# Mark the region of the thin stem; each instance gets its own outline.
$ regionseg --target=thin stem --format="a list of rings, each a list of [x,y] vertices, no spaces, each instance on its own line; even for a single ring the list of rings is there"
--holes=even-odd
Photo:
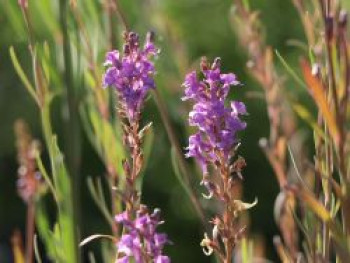
[[[232,261],[232,256],[233,252],[232,254],[233,251],[232,246],[230,241],[227,241],[225,245],[226,253],[225,263],[231,263]]]
[[[332,170],[331,155],[332,153],[331,144],[328,140],[327,136],[324,144],[325,150],[325,158],[327,179],[323,180],[325,185],[324,189],[326,190],[324,194],[324,205],[325,207],[329,212],[330,208],[331,191],[332,193],[330,181],[332,176]],[[323,223],[323,255],[325,260],[328,261],[329,257],[330,234],[330,230],[328,225],[324,222]]]
[[[71,53],[70,38],[68,30],[68,4],[67,0],[60,0],[60,21],[63,38],[63,48],[64,70],[64,75],[66,90],[68,106],[69,116],[67,123],[68,128],[66,136],[67,144],[67,151],[66,151],[68,167],[71,175],[74,177],[78,177],[79,172],[80,158],[80,146],[79,123],[78,116],[77,101],[73,77],[73,72],[72,57]],[[77,189],[78,191],[77,185],[73,187],[75,193]]]
[[[344,146],[346,145],[345,140],[346,142],[346,127],[345,127],[347,111],[348,102],[350,90],[350,69],[348,51],[347,47],[346,32],[345,28],[340,31],[340,47],[343,51],[341,55],[343,55],[344,59],[344,64],[345,83],[344,87],[345,91],[343,99],[340,106],[341,108],[340,116],[342,125],[339,127],[340,133],[339,154],[340,170],[342,174],[343,178],[347,178],[349,180],[348,176],[346,171],[345,150]]]
[[[111,176],[110,175],[108,179],[109,185],[109,189],[112,189],[110,190],[111,196],[111,208],[113,215],[115,215],[117,214],[116,201],[116,192],[113,190],[114,186],[114,178]],[[114,221],[111,226],[111,229],[114,237],[115,236],[117,239],[119,236],[118,228],[119,230],[118,223],[117,225]]]
[[[344,56],[345,70],[344,68],[345,74],[345,87],[344,85],[345,93],[343,99],[340,106],[340,119],[341,117],[340,123],[343,124],[339,126],[340,133],[340,137],[338,151],[339,151],[338,155],[339,169],[341,177],[346,180],[350,180],[349,176],[350,176],[347,172],[346,167],[346,156],[345,152],[346,138],[346,119],[348,102],[350,89],[350,69],[348,51],[347,47],[346,32],[346,28],[342,28],[340,31],[340,48],[344,51],[340,54]],[[344,205],[342,208],[342,217],[343,229],[344,233],[348,233],[348,223],[346,219],[346,213],[345,209],[347,209]]]
[[[34,239],[35,219],[35,209],[34,200],[30,199],[27,205],[27,213],[26,232],[26,263],[32,263],[33,261],[34,243]]]
[[[221,198],[217,201],[225,200],[225,210],[223,215],[224,225],[225,230],[226,229],[225,234],[227,235],[223,241],[225,246],[225,263],[231,263],[232,261],[233,248],[232,239],[233,233],[235,232],[234,225],[234,221],[233,208],[231,205],[231,203],[234,199],[232,195],[231,186],[229,181],[230,173],[229,168],[223,159],[221,159],[221,163],[220,176],[222,181],[223,189]]]
[[[27,7],[23,7],[21,8],[22,12],[27,28],[29,43],[29,49],[32,55],[33,55],[34,41],[34,35],[33,28],[31,22],[30,15]]]
[[[337,123],[339,126],[339,105],[337,92],[336,87],[335,73],[334,71],[332,59],[332,44],[334,40],[334,37],[333,18],[331,23],[329,19],[331,19],[330,14],[330,5],[329,1],[325,7],[324,2],[320,0],[320,5],[322,12],[323,20],[325,31],[326,52],[326,56],[328,67],[328,75],[330,79],[330,86],[334,103],[335,115],[337,119]]]

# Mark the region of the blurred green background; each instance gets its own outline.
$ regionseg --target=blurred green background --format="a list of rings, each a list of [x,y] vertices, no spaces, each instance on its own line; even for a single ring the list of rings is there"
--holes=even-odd
[[[248,165],[244,172],[244,200],[250,202],[257,196],[260,204],[250,211],[250,234],[261,237],[266,246],[266,257],[277,262],[276,254],[273,249],[272,238],[278,231],[273,220],[273,204],[279,188],[272,171],[257,143],[260,138],[268,136],[269,126],[264,100],[248,97],[247,93],[262,90],[246,71],[246,55],[236,38],[230,20],[232,0],[123,0],[121,4],[121,8],[132,29],[144,36],[148,30],[155,30],[157,42],[162,51],[156,64],[157,70],[157,86],[166,102],[174,125],[183,147],[187,144],[185,123],[187,107],[180,100],[183,91],[181,87],[185,72],[190,67],[198,68],[200,56],[207,55],[210,59],[220,55],[225,71],[235,72],[245,87],[231,90],[232,97],[240,99],[246,103],[249,114],[246,118],[249,127],[240,134],[242,141],[240,153],[246,160]],[[25,205],[16,193],[17,168],[13,124],[17,118],[23,118],[28,122],[35,138],[42,138],[37,108],[21,83],[13,68],[9,55],[9,47],[13,44],[26,73],[31,71],[31,65],[24,22],[16,0],[0,0],[0,186],[0,256],[10,252],[10,236],[16,228],[23,232],[25,224]],[[143,188],[143,202],[152,207],[161,207],[166,224],[161,229],[167,232],[174,244],[167,247],[167,252],[174,262],[209,262],[209,258],[204,256],[199,245],[203,235],[198,221],[183,190],[174,176],[170,159],[169,142],[153,100],[148,100],[144,115],[145,121],[153,121],[156,138],[146,172]],[[304,37],[298,15],[291,2],[278,0],[260,1],[252,1],[252,8],[258,10],[266,30],[267,44],[278,50],[288,61],[291,65],[297,65],[298,58],[301,54],[298,49],[287,45],[287,40],[294,39],[303,41]],[[103,232],[108,228],[90,196],[85,184],[87,176],[103,176],[104,167],[83,133],[82,146],[81,188],[82,237]],[[50,28],[58,26],[49,19],[57,19],[56,7],[58,1],[29,1],[36,36],[38,40],[52,42]],[[53,112],[54,127],[60,138],[64,141],[62,122],[63,113],[59,102],[55,102]],[[293,81],[287,80],[288,91],[292,93],[300,93],[300,89],[294,86]],[[116,17],[116,35],[121,36],[121,25]],[[87,250],[99,245],[97,241],[85,248]],[[280,63],[276,61],[279,72],[285,74]],[[100,53],[98,61],[102,65],[104,55]],[[105,41],[97,36],[95,41]],[[54,10],[48,14],[44,10]],[[92,17],[91,24],[95,23]]]

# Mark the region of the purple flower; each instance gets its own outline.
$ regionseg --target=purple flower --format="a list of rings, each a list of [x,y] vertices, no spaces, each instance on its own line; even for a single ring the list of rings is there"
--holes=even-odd
[[[171,262],[168,256],[165,256],[161,255],[159,256],[156,258],[155,258],[154,262],[157,263],[169,263]]]
[[[236,132],[246,128],[246,123],[240,119],[240,115],[247,114],[246,108],[243,102],[236,101],[232,101],[229,108],[224,104],[229,92],[230,86],[239,84],[234,73],[222,74],[220,68],[220,59],[216,58],[214,62],[211,66],[204,60],[202,62],[202,68],[203,80],[199,80],[195,71],[192,72],[187,75],[183,84],[185,88],[185,96],[181,99],[194,101],[193,109],[189,114],[189,124],[197,128],[197,132],[190,136],[188,150],[186,156],[196,158],[200,165],[205,176],[208,172],[208,164],[229,163],[231,156],[231,151],[237,142]]]
[[[123,52],[115,50],[107,53],[104,65],[108,68],[107,69],[103,79],[103,83],[104,87],[110,86],[116,89],[119,99],[120,108],[125,115],[129,122],[133,122],[139,119],[141,109],[148,91],[155,88],[155,85],[153,77],[155,73],[155,69],[153,64],[150,59],[158,54],[159,50],[154,46],[152,34],[148,34],[144,45],[141,49],[139,41],[139,36],[133,32],[125,34],[125,42]]]
[[[170,243],[166,234],[156,232],[157,226],[163,223],[160,219],[160,210],[156,208],[152,214],[150,214],[145,206],[141,206],[139,210],[137,211],[135,219],[130,219],[126,211],[115,217],[116,222],[122,224],[125,229],[125,233],[116,244],[119,257],[116,262],[119,263],[126,263],[130,262],[143,263],[148,262],[145,257],[152,260],[157,263],[170,263],[170,259],[162,254],[163,249],[166,244]],[[134,258],[134,262],[130,260]]]

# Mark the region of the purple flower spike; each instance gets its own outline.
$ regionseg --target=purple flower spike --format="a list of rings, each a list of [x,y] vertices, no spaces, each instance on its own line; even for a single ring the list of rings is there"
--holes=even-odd
[[[144,44],[143,48],[140,47],[138,34],[131,32],[126,34],[125,35],[125,42],[123,52],[115,50],[107,53],[104,65],[108,68],[107,69],[103,79],[103,86],[105,87],[109,86],[116,89],[119,99],[120,109],[131,124],[139,119],[141,109],[148,91],[155,88],[155,85],[153,77],[155,73],[155,69],[151,59],[159,53],[159,50],[153,45],[153,35],[149,33]]]
[[[208,164],[227,163],[230,159],[231,155],[231,151],[237,143],[236,132],[245,129],[246,123],[240,119],[240,115],[247,114],[246,108],[243,102],[233,101],[229,108],[224,104],[229,92],[230,86],[235,85],[239,85],[235,75],[231,73],[227,74],[222,74],[220,68],[220,60],[218,57],[211,66],[204,58],[201,64],[202,72],[204,77],[203,80],[198,79],[196,71],[191,72],[187,75],[183,84],[185,88],[185,95],[182,100],[194,100],[194,105],[192,110],[189,114],[189,124],[198,128],[197,132],[190,136],[188,150],[186,156],[196,158],[200,164],[204,175],[208,173]]]
[[[132,220],[128,218],[128,216],[126,212],[121,213],[115,217],[117,222],[122,224],[126,230],[116,245],[119,257],[116,261],[116,263],[126,263],[130,262],[143,263],[149,262],[149,258],[153,260],[152,262],[161,263],[170,263],[170,259],[162,254],[164,246],[170,243],[166,234],[157,232],[156,229],[162,223],[159,219],[160,210],[156,208],[152,214],[150,214],[145,206],[142,206],[137,212],[136,218]],[[146,254],[148,260],[144,259]]]

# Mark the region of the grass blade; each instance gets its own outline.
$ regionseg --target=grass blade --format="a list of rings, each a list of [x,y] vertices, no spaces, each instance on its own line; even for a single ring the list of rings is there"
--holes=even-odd
[[[330,109],[330,106],[327,101],[326,95],[324,91],[323,85],[317,77],[312,74],[311,69],[308,63],[304,60],[301,61],[301,66],[305,81],[306,81],[308,90],[310,91],[314,99],[314,100],[322,114],[329,128],[329,130],[336,144],[339,140],[339,131],[337,125],[336,120],[333,114]]]
[[[22,82],[29,93],[38,104],[39,105],[38,97],[37,96],[35,90],[32,85],[28,79],[21,66],[19,62],[13,47],[12,45],[9,50],[11,60],[16,71]]]

